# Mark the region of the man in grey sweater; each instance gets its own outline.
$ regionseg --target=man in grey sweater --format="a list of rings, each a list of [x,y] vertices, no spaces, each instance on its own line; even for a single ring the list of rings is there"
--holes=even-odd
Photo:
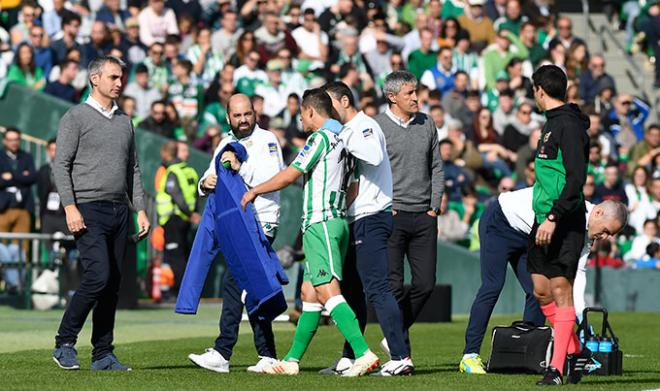
[[[138,239],[146,236],[150,226],[145,210],[144,195],[135,148],[134,133],[130,117],[117,108],[115,101],[121,92],[124,63],[117,58],[108,56],[95,59],[89,64],[88,71],[92,91],[87,101],[68,110],[60,121],[57,136],[58,146],[53,167],[54,178],[66,216],[67,226],[76,238],[76,245],[80,253],[83,275],[80,286],[72,298],[64,315],[57,334],[53,359],[62,369],[80,369],[74,345],[88,315],[93,309],[92,352],[92,370],[131,370],[118,361],[113,352],[113,332],[120,280],[121,263],[124,259],[128,232],[130,201],[138,214]]]
[[[437,241],[437,217],[440,213],[441,200],[444,187],[444,178],[435,125],[429,116],[418,112],[417,89],[417,81],[414,75],[405,71],[394,71],[386,77],[383,90],[389,105],[385,112],[375,118],[382,129],[385,136],[392,170],[393,186],[393,229],[388,245],[390,282],[402,311],[406,340],[409,346],[407,331],[416,319],[433,290],[435,285]],[[410,291],[404,292],[403,286],[404,272],[404,255],[408,258],[412,275],[412,285]]]

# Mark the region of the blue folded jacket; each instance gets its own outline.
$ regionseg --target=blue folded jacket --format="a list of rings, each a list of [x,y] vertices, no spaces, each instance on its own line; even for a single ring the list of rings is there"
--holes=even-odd
[[[232,275],[241,289],[246,291],[245,303],[249,315],[267,319],[273,319],[286,310],[287,306],[282,287],[288,280],[276,254],[272,248],[254,214],[252,204],[244,212],[239,203],[246,190],[242,179],[238,173],[223,167],[220,160],[223,151],[232,150],[241,162],[247,160],[247,153],[244,147],[236,142],[227,145],[217,156],[215,164],[218,177],[215,192],[209,198],[196,235],[177,299],[175,313],[192,314],[196,313],[202,289],[210,267],[218,252],[222,253]]]

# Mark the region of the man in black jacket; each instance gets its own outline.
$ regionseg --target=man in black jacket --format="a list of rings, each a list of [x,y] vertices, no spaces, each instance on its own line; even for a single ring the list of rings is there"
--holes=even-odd
[[[34,211],[34,201],[30,189],[37,179],[32,155],[20,149],[21,132],[15,128],[8,128],[3,137],[4,150],[0,152],[0,232],[26,233],[30,231],[31,221],[31,215]],[[27,242],[23,249],[27,251]]]
[[[40,207],[41,227],[41,232],[50,234],[60,232],[70,234],[66,222],[66,216],[59,197],[52,172],[52,163],[55,157],[56,145],[56,140],[53,138],[48,141],[46,151],[50,161],[40,167],[36,177],[37,187],[37,193]]]

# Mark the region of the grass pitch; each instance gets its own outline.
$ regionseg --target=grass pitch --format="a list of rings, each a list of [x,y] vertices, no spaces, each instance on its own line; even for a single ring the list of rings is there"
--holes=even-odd
[[[127,373],[96,373],[90,371],[89,322],[85,327],[77,345],[82,367],[81,371],[67,372],[59,369],[51,358],[52,340],[63,311],[31,312],[0,308],[0,370],[2,390],[95,390],[263,390],[394,389],[510,390],[538,389],[533,383],[540,378],[536,375],[503,375],[467,376],[458,372],[467,321],[466,317],[457,317],[451,324],[418,324],[412,328],[413,358],[417,369],[414,376],[405,378],[370,378],[348,379],[317,375],[318,370],[331,364],[340,355],[342,342],[338,330],[331,326],[321,326],[302,363],[302,374],[297,377],[270,376],[246,373],[246,368],[257,361],[249,325],[244,322],[241,326],[241,336],[234,352],[230,374],[218,374],[195,367],[186,357],[191,352],[199,353],[212,345],[216,336],[219,305],[204,305],[197,316],[175,315],[171,309],[128,311],[118,311],[116,334],[116,353],[122,361],[131,365],[134,371]],[[660,388],[660,314],[624,314],[610,314],[611,322],[621,341],[624,354],[624,375],[619,377],[585,377],[581,384],[570,389],[644,390]],[[283,356],[291,343],[294,327],[288,324],[275,324],[278,355]],[[367,339],[373,351],[385,359],[377,344],[382,336],[378,325],[368,325]],[[510,323],[514,317],[494,317],[489,327]],[[481,355],[488,358],[488,336]]]

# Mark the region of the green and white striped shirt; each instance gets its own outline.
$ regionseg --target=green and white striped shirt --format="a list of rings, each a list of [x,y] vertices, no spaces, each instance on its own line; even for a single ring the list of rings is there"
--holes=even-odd
[[[307,142],[291,165],[305,174],[304,183],[304,194],[302,224],[303,232],[312,224],[336,218],[343,218],[346,212],[345,199],[345,179],[347,155],[344,151],[344,145],[339,136],[325,129],[320,129],[308,137]]]

